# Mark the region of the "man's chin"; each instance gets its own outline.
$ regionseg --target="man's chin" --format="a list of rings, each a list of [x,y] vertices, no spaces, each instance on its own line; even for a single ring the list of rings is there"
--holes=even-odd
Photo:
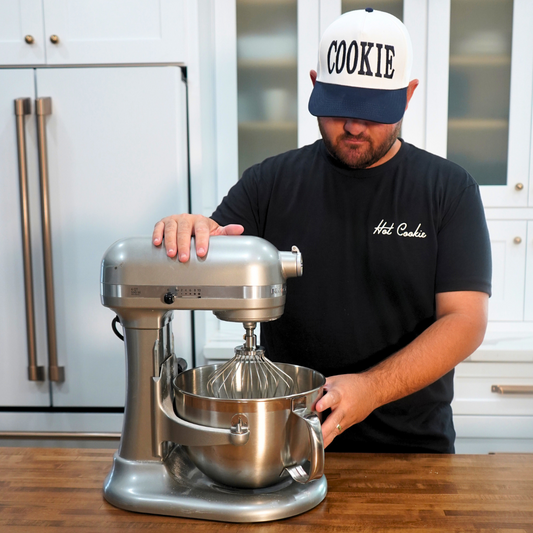
[[[345,165],[351,168],[356,169],[363,169],[373,164],[372,158],[369,154],[361,153],[354,153],[354,150],[350,150],[349,152],[337,152],[335,155],[337,159]]]

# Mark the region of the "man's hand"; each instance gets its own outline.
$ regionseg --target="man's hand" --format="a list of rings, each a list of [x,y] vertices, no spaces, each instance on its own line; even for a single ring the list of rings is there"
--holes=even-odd
[[[331,413],[323,423],[322,430],[325,448],[340,434],[349,427],[364,420],[379,405],[374,403],[376,396],[368,389],[364,374],[347,374],[328,377],[324,389],[327,393],[317,402],[315,407],[317,412],[321,412],[331,408]]]
[[[204,257],[207,253],[210,235],[238,235],[242,234],[244,230],[243,226],[233,224],[226,226],[219,226],[214,220],[201,215],[181,214],[179,215],[172,215],[164,218],[155,225],[152,237],[153,244],[157,246],[161,245],[164,236],[166,252],[169,257],[173,257],[177,255],[180,262],[184,262],[188,261],[190,254],[191,237],[195,235],[196,249],[197,257]]]

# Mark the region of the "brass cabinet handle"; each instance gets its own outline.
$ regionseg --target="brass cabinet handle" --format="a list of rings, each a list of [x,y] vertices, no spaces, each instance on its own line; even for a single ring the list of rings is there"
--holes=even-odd
[[[491,392],[500,394],[511,395],[533,395],[533,385],[492,385]]]
[[[64,367],[58,366],[57,353],[56,321],[55,310],[52,252],[50,216],[49,187],[46,133],[45,116],[52,114],[52,102],[50,97],[36,99],[36,109],[38,132],[39,166],[40,178],[43,245],[46,303],[47,317],[48,350],[49,364],[49,377],[50,381],[60,382],[64,381]]]
[[[522,242],[522,238],[519,236],[518,236],[514,238],[513,241],[516,244],[521,244]]]
[[[524,189],[524,187],[523,183],[516,183],[515,188],[516,190],[520,191]]]
[[[58,36],[54,34],[50,36],[50,41],[54,44],[58,44],[60,40]]]
[[[33,381],[44,381],[45,377],[44,366],[37,366],[35,323],[35,312],[32,267],[31,241],[28,184],[27,159],[25,133],[25,116],[31,114],[31,98],[19,98],[14,101],[15,107],[17,138],[20,193],[21,207],[21,216],[23,243],[23,254],[25,301],[26,318],[27,326],[26,330],[28,349],[28,380]]]
[[[26,35],[24,39],[27,44],[33,44],[34,42],[34,38],[33,36],[28,34],[29,35]]]

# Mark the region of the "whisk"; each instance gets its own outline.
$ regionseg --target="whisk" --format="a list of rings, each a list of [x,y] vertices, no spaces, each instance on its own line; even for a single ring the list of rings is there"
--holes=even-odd
[[[294,381],[288,374],[284,372],[275,364],[265,357],[264,350],[261,346],[257,346],[255,332],[256,322],[244,322],[246,332],[244,336],[245,343],[235,348],[235,356],[213,373],[207,381],[207,390],[209,395],[216,398],[231,399],[257,399],[287,396],[296,392]]]

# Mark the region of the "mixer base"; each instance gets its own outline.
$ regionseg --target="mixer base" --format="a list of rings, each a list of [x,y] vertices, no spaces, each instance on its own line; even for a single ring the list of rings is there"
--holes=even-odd
[[[115,454],[113,466],[104,484],[104,496],[107,501],[118,508],[136,512],[239,523],[262,522],[283,519],[303,513],[317,506],[327,495],[327,482],[325,476],[319,479],[306,484],[299,484],[288,477],[273,487],[249,490],[233,488],[218,484],[200,472],[190,460],[181,446],[177,445],[164,462],[146,461],[128,461]]]

